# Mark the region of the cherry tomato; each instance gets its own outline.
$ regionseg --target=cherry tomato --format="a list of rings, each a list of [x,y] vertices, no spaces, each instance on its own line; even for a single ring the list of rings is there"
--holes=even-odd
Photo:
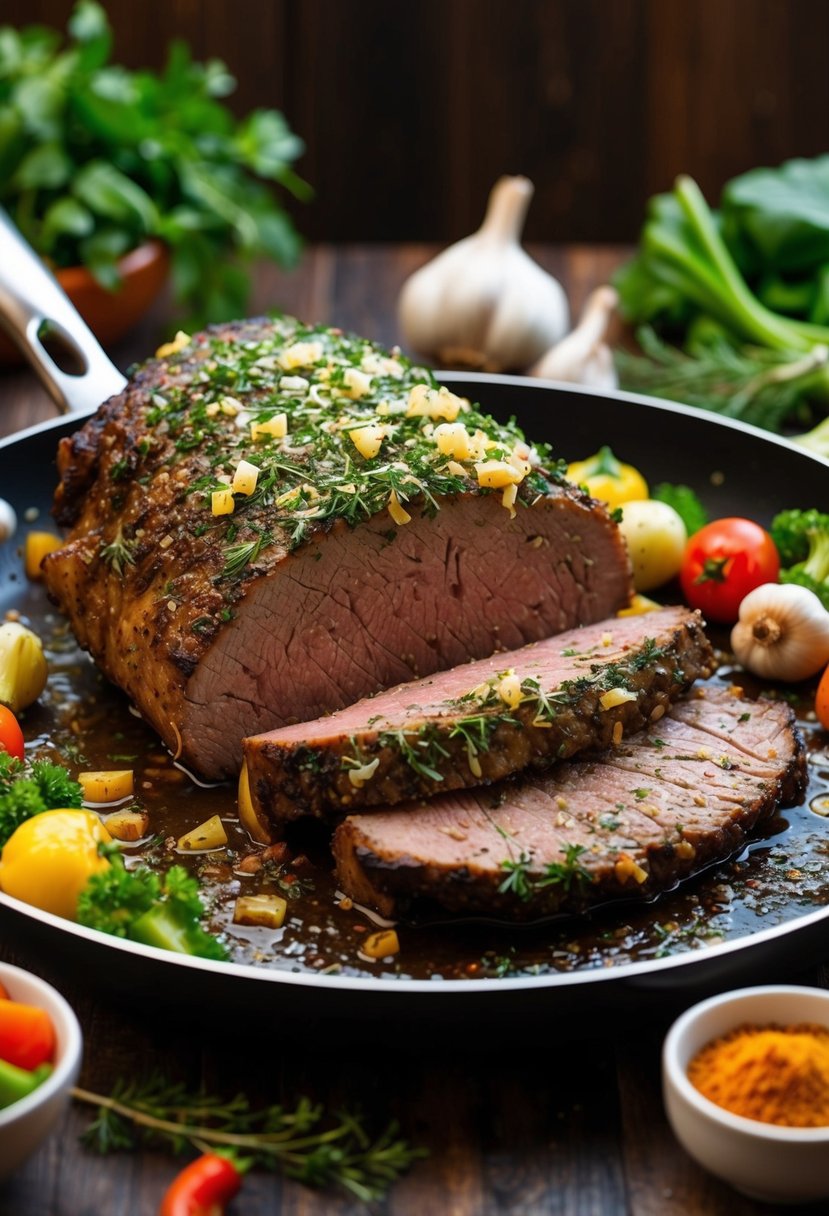
[[[817,690],[815,707],[817,716],[819,721],[825,730],[829,731],[829,667],[827,667],[820,679]]]
[[[21,761],[24,759],[24,741],[21,729],[14,715],[5,706],[0,706],[0,750],[4,750]]]
[[[186,1166],[176,1177],[162,1199],[159,1216],[221,1216],[225,1211],[225,1206],[240,1190],[244,1170],[229,1156],[208,1152]]]
[[[685,599],[691,607],[700,609],[707,619],[724,623],[736,622],[742,599],[757,586],[778,580],[780,564],[776,548],[769,534],[752,520],[736,517],[728,517],[708,523],[688,540],[680,573],[680,581]]]

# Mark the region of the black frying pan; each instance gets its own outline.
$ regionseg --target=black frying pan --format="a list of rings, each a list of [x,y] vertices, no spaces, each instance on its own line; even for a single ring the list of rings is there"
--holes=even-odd
[[[319,1020],[355,1017],[374,1023],[437,1016],[445,1026],[520,1014],[522,1020],[580,1016],[597,1007],[639,1008],[645,995],[650,1005],[681,1002],[743,983],[781,978],[818,960],[829,952],[829,908],[809,911],[782,925],[692,953],[590,971],[515,978],[434,982],[295,973],[186,958],[100,935],[0,895],[0,935],[119,993],[150,991],[155,1004],[204,1009],[238,1007]],[[607,442],[620,457],[636,463],[650,478],[693,485],[713,515],[744,514],[766,523],[779,509],[794,506],[829,508],[829,462],[758,430],[677,405],[627,394],[601,392],[516,377],[445,373],[440,378],[502,418],[515,414],[531,438],[551,442],[557,455],[576,459]],[[7,328],[22,346],[57,401],[83,415],[125,383],[50,276],[10,230],[0,225],[0,308]],[[78,426],[75,419],[50,421],[0,443],[0,494],[11,502],[21,519],[30,507],[47,514],[56,478],[54,457],[58,439]],[[16,547],[0,547],[0,612],[25,605],[32,592],[24,579]],[[81,377],[61,374],[36,336],[43,321],[53,321],[85,363]]]

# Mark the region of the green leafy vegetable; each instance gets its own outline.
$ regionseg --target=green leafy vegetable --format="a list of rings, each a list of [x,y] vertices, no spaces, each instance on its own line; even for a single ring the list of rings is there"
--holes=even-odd
[[[235,90],[235,82],[220,60],[194,64],[185,43],[172,44],[163,72],[131,71],[110,62],[112,35],[104,9],[94,0],[79,0],[69,20],[67,46],[55,31],[34,26],[19,30],[0,27],[0,200],[31,244],[57,267],[83,264],[109,289],[119,286],[117,260],[149,237],[158,237],[171,248],[175,296],[195,323],[243,315],[248,292],[248,277],[232,259],[265,256],[287,266],[296,261],[300,242],[292,222],[279,201],[276,188],[307,199],[310,190],[290,167],[304,148],[279,112],[259,109],[238,122],[222,100]]]
[[[163,1145],[177,1155],[193,1144],[202,1152],[206,1146],[243,1153],[250,1164],[282,1172],[314,1188],[338,1188],[365,1204],[382,1198],[392,1183],[426,1152],[414,1148],[400,1136],[397,1124],[392,1122],[377,1137],[370,1136],[359,1113],[344,1111],[334,1119],[327,1119],[323,1108],[302,1097],[293,1109],[278,1105],[255,1109],[241,1093],[228,1100],[204,1093],[189,1095],[184,1086],[153,1077],[145,1081],[119,1082],[110,1097],[79,1089],[73,1090],[74,1100],[97,1108],[94,1120],[83,1135],[84,1145],[99,1154]]]
[[[682,520],[689,536],[693,535],[709,521],[708,513],[695,492],[689,486],[661,483],[652,490],[651,497],[669,505],[675,510]]]
[[[0,846],[6,843],[18,826],[33,816],[50,809],[81,807],[82,793],[80,785],[72,779],[66,769],[46,761],[22,762],[4,752],[0,752]]]
[[[180,866],[173,866],[162,877],[143,865],[127,870],[117,847],[104,847],[111,865],[92,875],[78,900],[78,921],[89,928],[163,949],[224,962],[230,955],[220,940],[206,931],[201,923],[205,910],[200,898],[198,882]]]
[[[815,509],[805,510],[791,509],[779,513],[772,521],[771,534],[779,553],[781,561],[780,581],[786,583],[795,583],[806,587],[818,595],[825,607],[829,610],[829,515]]]
[[[815,421],[829,399],[829,275],[825,264],[829,247],[829,156],[812,161],[792,161],[777,170],[756,170],[728,184],[719,216],[710,210],[696,184],[689,177],[678,177],[673,193],[652,198],[637,257],[616,276],[623,313],[628,320],[650,327],[639,331],[646,359],[619,353],[618,366],[623,386],[714,410],[772,430]],[[653,329],[684,341],[684,351],[659,340]]]

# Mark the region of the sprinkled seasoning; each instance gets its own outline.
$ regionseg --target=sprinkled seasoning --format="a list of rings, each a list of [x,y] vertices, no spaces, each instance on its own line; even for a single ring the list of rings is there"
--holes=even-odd
[[[290,318],[280,318],[268,329],[212,330],[186,341],[184,334],[162,349],[168,361],[168,377],[145,408],[147,468],[134,471],[149,477],[149,489],[163,461],[163,472],[175,477],[175,464],[187,453],[189,473],[185,496],[204,511],[204,530],[221,536],[225,558],[220,580],[238,580],[270,544],[292,551],[337,518],[353,525],[385,510],[399,528],[417,513],[436,513],[442,496],[510,490],[503,498],[506,523],[521,503],[531,503],[561,479],[562,467],[541,468],[549,453],[530,449],[514,423],[500,424],[435,381],[429,370],[414,366],[398,351],[387,352],[373,343],[331,329],[304,326]]]

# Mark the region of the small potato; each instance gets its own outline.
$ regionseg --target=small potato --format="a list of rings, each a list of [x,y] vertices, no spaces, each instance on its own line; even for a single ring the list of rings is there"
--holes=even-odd
[[[678,574],[682,563],[687,536],[686,528],[678,513],[668,504],[649,499],[629,501],[623,504],[620,528],[627,544],[633,568],[634,585],[637,592],[649,591],[660,586]]]

